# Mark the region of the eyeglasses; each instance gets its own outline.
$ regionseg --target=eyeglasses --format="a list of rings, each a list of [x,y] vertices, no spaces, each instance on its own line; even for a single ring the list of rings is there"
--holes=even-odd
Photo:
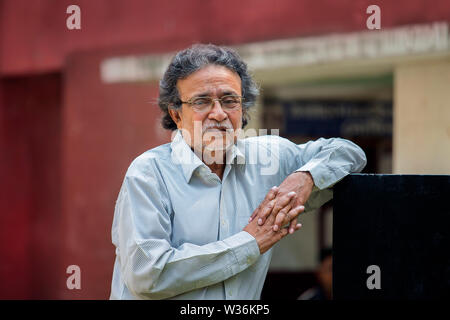
[[[204,97],[196,97],[192,98],[187,101],[180,101],[183,103],[189,104],[195,111],[200,112],[209,112],[212,108],[215,102],[215,101],[219,101],[221,106],[224,111],[231,111],[236,110],[240,108],[242,104],[243,98],[242,96],[232,95],[225,95],[220,98]]]

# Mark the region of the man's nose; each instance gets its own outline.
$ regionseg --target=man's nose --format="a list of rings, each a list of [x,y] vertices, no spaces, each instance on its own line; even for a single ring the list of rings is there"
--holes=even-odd
[[[228,117],[227,113],[223,110],[221,105],[219,101],[217,101],[217,100],[213,102],[213,106],[208,116],[209,119],[215,120],[218,122],[220,122],[228,118]]]

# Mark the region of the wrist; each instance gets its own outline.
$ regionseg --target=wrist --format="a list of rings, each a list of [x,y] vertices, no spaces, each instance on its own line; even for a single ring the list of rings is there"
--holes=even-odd
[[[312,184],[313,186],[314,184],[314,180],[310,172],[308,171],[297,171],[293,172],[296,174],[300,174],[299,177],[301,174],[302,178],[302,179],[306,180]]]

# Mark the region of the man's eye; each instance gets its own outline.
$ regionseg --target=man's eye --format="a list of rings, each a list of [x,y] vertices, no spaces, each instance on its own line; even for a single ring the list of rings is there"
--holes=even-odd
[[[228,104],[235,104],[239,102],[237,98],[233,97],[229,97],[222,99],[223,103]]]
[[[193,104],[198,106],[207,105],[209,103],[209,99],[203,98],[198,98],[200,99],[195,99],[193,102]]]

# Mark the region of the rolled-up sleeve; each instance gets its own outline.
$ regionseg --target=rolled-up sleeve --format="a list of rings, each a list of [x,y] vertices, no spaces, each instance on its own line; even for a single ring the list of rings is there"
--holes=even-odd
[[[120,263],[121,277],[131,293],[137,297],[149,299],[161,299],[173,297],[182,293],[221,282],[247,268],[255,262],[260,254],[255,238],[243,231],[223,240],[203,245],[185,243],[176,248],[172,246],[170,241],[172,229],[170,215],[162,199],[161,192],[164,192],[158,184],[157,179],[151,176],[139,176],[127,175],[122,186],[116,205],[112,233]]]

